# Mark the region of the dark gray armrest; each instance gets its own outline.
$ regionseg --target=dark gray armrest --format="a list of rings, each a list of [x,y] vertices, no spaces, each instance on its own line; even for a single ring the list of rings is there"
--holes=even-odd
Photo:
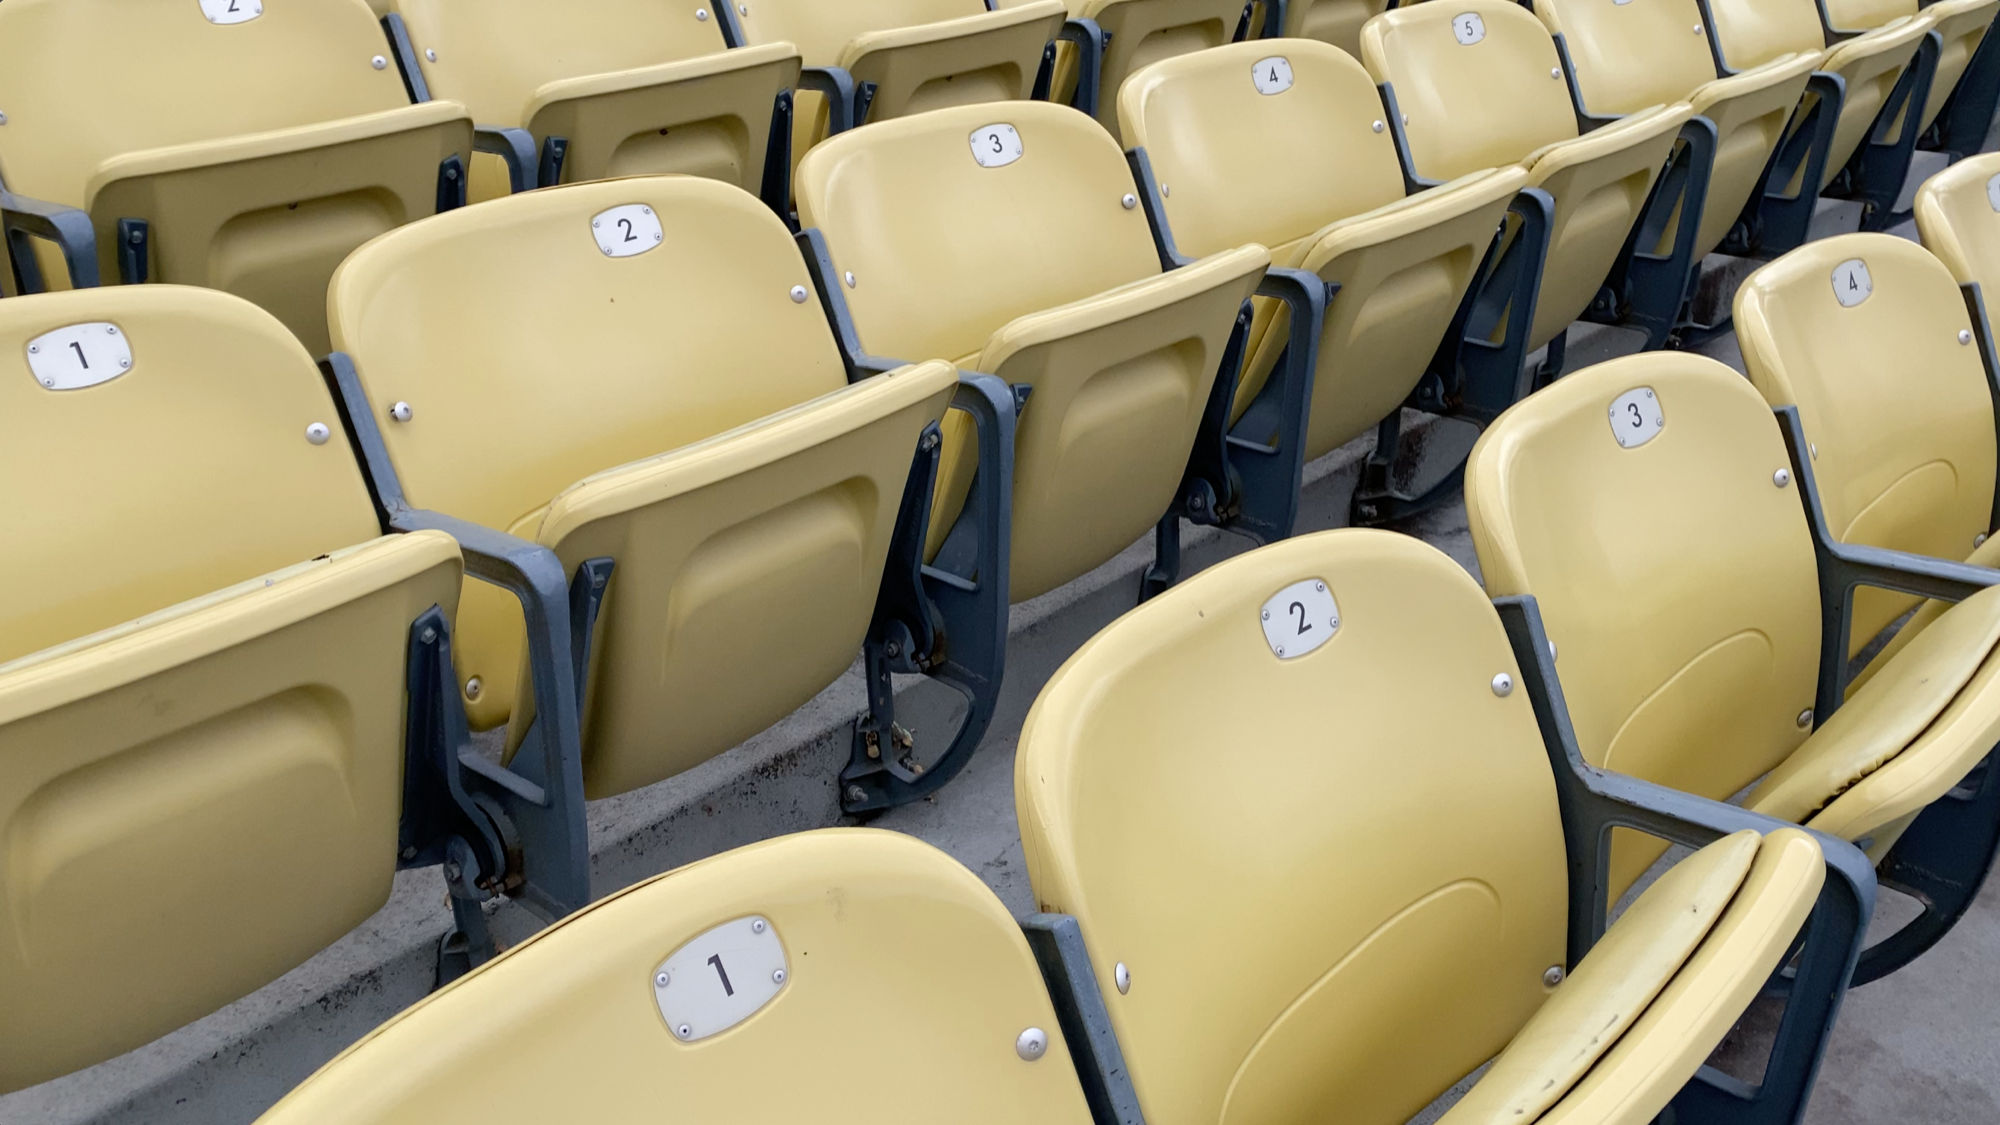
[[[475,125],[474,151],[501,156],[508,166],[510,192],[517,194],[538,187],[539,163],[533,136],[522,128]]]
[[[55,243],[64,257],[72,288],[92,288],[100,284],[94,227],[88,214],[78,209],[0,190],[0,231],[4,231],[25,285],[29,277],[40,278],[27,238],[39,238]]]
[[[799,89],[822,94],[828,101],[828,136],[834,135],[852,129],[863,122],[865,114],[860,102],[860,91],[851,74],[842,67],[807,67],[802,70],[799,79]]]

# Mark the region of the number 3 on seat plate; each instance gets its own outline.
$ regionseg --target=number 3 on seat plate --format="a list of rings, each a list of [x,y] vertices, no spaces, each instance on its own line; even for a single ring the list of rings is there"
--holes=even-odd
[[[652,982],[656,1003],[670,1033],[680,1042],[694,1042],[716,1035],[748,1019],[783,992],[790,975],[784,946],[768,919],[756,915],[733,920],[700,934],[679,948],[655,969]]]
[[[1610,425],[1615,438],[1622,448],[1631,449],[1644,445],[1658,435],[1664,429],[1664,413],[1654,390],[1649,387],[1638,387],[1627,392],[1615,399],[1608,412]]]
[[[1259,612],[1266,642],[1280,660],[1293,660],[1313,652],[1330,640],[1340,627],[1340,617],[1334,598],[1323,579],[1308,579],[1287,586],[1264,603]]]
[[[997,168],[1009,165],[1020,159],[1023,154],[1023,142],[1016,128],[1009,124],[994,124],[975,130],[970,137],[970,148],[976,162],[983,168]]]

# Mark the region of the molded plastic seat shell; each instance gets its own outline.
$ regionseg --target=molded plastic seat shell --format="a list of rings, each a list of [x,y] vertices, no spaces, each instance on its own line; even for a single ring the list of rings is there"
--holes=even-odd
[[[1668,873],[1553,992],[1542,975],[1565,958],[1567,856],[1553,780],[1527,692],[1494,693],[1495,673],[1517,674],[1502,623],[1470,576],[1437,550],[1403,535],[1346,529],[1283,541],[1199,573],[1098,633],[1049,681],[1023,728],[1015,790],[1030,878],[1041,907],[1076,915],[1148,1121],[1399,1124],[1497,1052],[1502,1058],[1449,1119],[1647,1123],[1691,1075],[1761,987],[1811,910],[1824,876],[1820,849],[1800,832],[1726,837]],[[1332,635],[1302,654],[1275,656],[1272,629],[1286,638]],[[1339,625],[1311,595],[1283,601],[1298,582],[1324,585]],[[1227,747],[1234,769],[1213,769],[1217,747]],[[1124,967],[1130,990],[1110,988]]]
[[[566,139],[563,181],[576,182],[637,174],[682,173],[708,176],[755,192],[760,189],[777,95],[797,85],[800,63],[797,51],[782,42],[732,51],[706,0],[595,0],[588,6],[549,5],[541,0],[390,0],[404,21],[431,96],[460,101],[481,124],[527,128],[539,144],[552,135]],[[486,199],[507,194],[506,170],[497,157],[482,154],[474,161],[473,198]]]
[[[1916,194],[1913,212],[1924,246],[1946,266],[1959,285],[1978,284],[1986,295],[2000,292],[2000,202],[2000,154],[1980,154],[1960,161],[1926,179]]]
[[[1818,61],[1819,52],[1787,54],[1725,78],[1717,78],[1711,44],[1697,0],[1645,0],[1639,3],[1609,4],[1587,0],[1544,0],[1533,8],[1552,34],[1563,35],[1585,110],[1594,114],[1623,116],[1656,105],[1685,101],[1717,127],[1716,154],[1694,250],[1696,262],[1720,244],[1756,191]],[[1670,244],[1675,232],[1671,223],[1662,236]]]
[[[0,12],[0,103],[9,117],[0,140],[0,174],[13,192],[85,210],[94,220],[102,277],[119,278],[120,218],[147,221],[150,280],[202,285],[238,294],[272,311],[315,355],[326,350],[324,307],[327,279],[346,254],[375,235],[437,209],[441,162],[471,157],[472,122],[455,102],[411,106],[381,28],[364,0],[271,4],[247,23],[211,24],[197,3],[136,3],[129,0],[10,0]],[[51,59],[117,60],[100,82],[52,81]],[[49,243],[36,242],[44,283],[66,288],[67,271]]]
[[[1032,93],[1047,45],[1055,39],[1066,14],[1061,0],[1041,0],[988,12],[982,0],[758,0],[739,16],[746,44],[794,43],[808,67],[844,67],[858,84],[873,83],[875,90],[866,121],[880,122],[942,107],[1026,98]],[[793,162],[828,135],[829,121],[824,97],[801,90],[794,120]]]
[[[1101,72],[1097,117],[1102,125],[1129,146],[1139,143],[1128,133],[1122,132],[1120,109],[1121,91],[1132,74],[1162,60],[1230,44],[1242,19],[1245,5],[1234,0],[1068,0],[1069,15],[1095,21],[1108,36]],[[1050,98],[1067,103],[1071,98],[1077,81],[1074,44],[1064,42],[1060,50]],[[1001,7],[1018,6],[1024,0],[1003,0]]]
[[[614,560],[583,706],[585,791],[598,798],[652,783],[706,760],[791,712],[839,676],[860,652],[920,432],[939,421],[957,381],[953,367],[937,361],[848,384],[824,311],[808,298],[812,281],[783,223],[754,197],[728,185],[691,177],[647,177],[570,186],[492,202],[407,228],[360,251],[336,275],[329,305],[336,346],[352,356],[375,410],[410,403],[410,421],[379,420],[407,500],[549,546],[571,574],[594,557]],[[509,739],[518,744],[530,695],[519,604],[505,593],[469,584],[456,655],[476,726],[514,721]],[[651,209],[627,220],[637,232],[658,221],[656,248],[614,259],[599,244],[625,232],[611,212],[620,207]]]
[[[1996,463],[1994,404],[1969,313],[1950,270],[1919,246],[1887,234],[1857,234],[1819,240],[1753,272],[1737,292],[1735,322],[1749,379],[1771,406],[1796,406],[1814,453],[1814,471],[1826,519],[1836,540],[1958,560],[1973,552],[1991,529]],[[1857,591],[1851,641],[1855,654],[1916,604],[1917,598],[1885,591]],[[1850,307],[1836,288],[1857,283],[1850,262],[1867,271],[1869,295]],[[1900,647],[1916,634],[1907,627],[1894,643]]]
[[[252,992],[312,956],[385,902],[396,865],[404,751],[407,646],[414,621],[434,606],[451,616],[461,575],[457,546],[439,533],[383,538],[332,401],[311,359],[269,314],[224,293],[159,284],[0,300],[0,412],[11,422],[0,460],[9,530],[0,540],[0,581],[19,594],[0,605],[0,990],[0,1090],[14,1090],[117,1055]],[[75,390],[45,387],[30,362],[75,344],[79,362],[108,368],[128,346],[131,365],[111,380]],[[80,324],[90,335],[52,344],[45,333]]]
[[[1329,305],[1312,390],[1305,455],[1315,459],[1370,430],[1405,400],[1426,369],[1525,175],[1518,167],[1475,173],[1442,187],[1405,198],[1393,138],[1373,127],[1381,120],[1381,105],[1363,67],[1338,49],[1312,40],[1246,42],[1169,60],[1141,71],[1120,93],[1125,135],[1147,153],[1156,177],[1171,189],[1161,202],[1181,253],[1201,256],[1250,241],[1272,246],[1274,264],[1310,271],[1341,288]],[[1273,372],[1288,341],[1290,310],[1275,300],[1259,298],[1234,406],[1239,417]],[[1256,87],[1251,70],[1282,58],[1292,75],[1290,88],[1267,96]],[[1292,158],[1274,166],[1265,157],[1276,147],[1289,150]]]
[[[1288,0],[1285,25],[1280,34],[1286,38],[1309,38],[1327,42],[1358,58],[1360,53],[1361,29],[1370,18],[1388,9],[1388,0]]]
[[[930,846],[896,833],[862,829],[828,829],[751,845],[641,883],[572,915],[408,1010],[339,1056],[260,1119],[262,1125],[423,1121],[488,1125],[665,1118],[747,1124],[808,1119],[833,1125],[911,1125],[943,1119],[977,1125],[1030,1122],[1087,1125],[1091,1118],[1033,954],[1003,905],[973,874]],[[723,1034],[689,1043],[676,1039],[655,1000],[654,976],[669,955],[707,930],[753,916],[765,919],[783,946],[789,976],[766,1006]],[[866,1098],[829,1097],[861,1069],[875,1064],[886,1041],[898,1043],[899,1080]],[[1046,1033],[1046,1052],[1032,1063],[1016,1053],[1016,1038],[1032,1027]],[[504,1084],[491,1079],[495,1053],[517,1053]]]
[[[1122,152],[1104,130],[1067,107],[1038,101],[944,109],[836,137],[807,156],[796,180],[800,223],[823,230],[838,269],[856,278],[843,292],[866,352],[893,357],[936,355],[1033,389],[1017,428],[1011,567],[1011,598],[1020,602],[1097,567],[1148,531],[1173,502],[1236,315],[1270,263],[1263,246],[1240,246],[1164,274]],[[972,444],[963,426],[947,425],[931,545],[955,517],[971,481]],[[1019,158],[994,168],[981,166],[970,146],[974,133],[999,123],[1014,127],[1022,146]]]
[[[1800,54],[1818,57],[1817,69],[1840,76],[1844,84],[1843,100],[1821,183],[1807,189],[1813,194],[1823,191],[1857,151],[1932,25],[1929,16],[1900,18],[1828,47],[1817,0],[1707,0],[1712,19],[1710,30],[1727,70],[1740,71],[1762,66],[1786,55]],[[1801,190],[1802,185],[1795,183],[1770,186],[1790,191]]]
[[[1826,0],[1824,11],[1827,24],[1839,31],[1862,31],[1885,26],[1905,17],[1923,19],[1940,35],[1941,45],[1939,58],[1921,120],[1922,131],[1928,129],[1959,82],[2000,8],[2000,0],[1943,0],[1920,7],[1918,0]]]
[[[1639,109],[1616,123],[1580,135],[1551,34],[1531,13],[1508,0],[1470,0],[1458,5],[1421,4],[1387,11],[1363,28],[1362,59],[1377,82],[1393,86],[1417,174],[1444,181],[1484,169],[1519,164],[1527,168],[1527,184],[1548,191],[1555,205],[1548,252],[1527,350],[1539,348],[1577,319],[1596,297],[1637,222],[1680,129],[1694,111],[1685,101]],[[1484,21],[1480,37],[1461,44],[1453,20],[1469,12]]]
[[[2000,737],[1999,667],[1984,621],[1991,610],[1985,593],[1946,612],[1937,626],[1960,643],[1939,652],[1945,641],[1899,653],[1815,734],[1811,725],[1820,643],[1818,581],[1810,534],[1771,410],[1745,378],[1707,358],[1652,353],[1616,360],[1570,375],[1503,414],[1476,445],[1467,472],[1468,512],[1482,572],[1493,595],[1534,595],[1559,652],[1565,691],[1583,755],[1594,764],[1698,795],[1723,800],[1775,769],[1770,810],[1855,841],[1879,859],[1914,811],[1952,789]],[[1628,393],[1652,391],[1666,421],[1656,436],[1623,448],[1612,430],[1613,403]],[[1658,855],[1658,848],[1620,846],[1614,888],[1622,887]],[[1800,796],[1793,773],[1830,779],[1816,799]],[[1929,676],[1935,690],[1911,691],[1912,679]],[[1951,676],[1964,688],[1943,691]]]

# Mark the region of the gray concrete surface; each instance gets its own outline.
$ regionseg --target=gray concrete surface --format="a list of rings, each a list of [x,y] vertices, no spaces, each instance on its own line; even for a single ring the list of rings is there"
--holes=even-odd
[[[423,995],[430,985],[435,943],[450,922],[441,884],[432,871],[400,876],[390,904],[361,928],[283,979],[228,1008],[126,1056],[0,1100],[0,1124],[246,1123],[346,1044]],[[1993,1125],[2000,1122],[2000,890],[1990,884],[1974,910],[1937,949],[1906,971],[1851,995],[1807,1119],[1815,1125]],[[593,880],[599,894],[698,858],[769,835],[840,823],[832,780],[846,756],[847,721],[862,708],[860,678],[852,671],[798,713],[736,750],[667,783],[592,806]],[[1141,543],[1078,582],[1014,609],[1004,698],[989,734],[967,771],[932,799],[884,815],[874,823],[930,840],[969,865],[1018,913],[1033,909],[1012,808],[1012,761],[1021,720],[1043,682],[1084,640],[1128,609],[1151,548]],[[1309,467],[1301,531],[1342,526],[1365,439]],[[1454,502],[1401,527],[1436,545],[1476,573],[1462,505]],[[1629,333],[1585,327],[1571,341],[1570,369],[1636,348]],[[1412,472],[1434,472],[1465,435],[1443,425],[1417,428],[1408,448],[1445,454],[1416,460]],[[1249,549],[1233,536],[1190,531],[1189,572]],[[1769,1030],[1759,1011],[1719,1053],[1718,1062],[1736,1071]],[[920,742],[936,697],[921,683],[908,686],[904,705]],[[537,924],[515,907],[494,915],[503,940],[518,940]],[[1740,366],[1732,337],[1724,336],[1700,350]],[[1853,221],[1835,211],[1828,224]]]

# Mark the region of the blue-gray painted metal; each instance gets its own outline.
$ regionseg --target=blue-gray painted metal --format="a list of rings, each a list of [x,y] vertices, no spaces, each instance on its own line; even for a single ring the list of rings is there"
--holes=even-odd
[[[863,657],[870,711],[856,722],[850,764],[842,774],[841,801],[849,813],[873,812],[927,796],[962,769],[991,721],[1003,675],[1010,590],[1011,527],[1016,424],[1030,388],[1010,386],[991,374],[963,371],[951,406],[968,414],[975,424],[979,463],[965,504],[932,562],[923,563],[939,454],[935,431],[919,441]],[[902,761],[915,747],[898,745],[907,736],[895,722],[892,672],[923,673],[967,698],[967,714],[943,751],[917,771]],[[823,233],[810,228],[796,237],[852,383],[905,366],[906,361],[869,354],[863,347]]]
[[[1026,916],[1020,923],[1049,990],[1064,1037],[1094,1121],[1099,1125],[1143,1125],[1143,1115],[1076,918],[1063,914],[1039,913]]]
[[[1788,825],[1739,807],[1686,794],[1589,765],[1578,747],[1539,611],[1532,597],[1507,597],[1495,601],[1539,725],[1556,784],[1569,859],[1570,899],[1569,964],[1576,967],[1605,932],[1609,897],[1612,830],[1627,829],[1696,849],[1744,828],[1766,833]],[[1727,1125],[1776,1125],[1800,1120],[1862,946],[1875,898],[1875,878],[1864,855],[1850,843],[1814,832],[1825,856],[1827,878],[1797,950],[1784,1013],[1760,1083],[1753,1085],[1705,1066],[1676,1097],[1662,1121]]]
[[[54,243],[62,254],[72,288],[93,288],[100,283],[95,227],[87,213],[75,208],[35,199],[10,192],[0,185],[0,230],[7,239],[15,269],[18,292],[24,294],[46,291],[34,252],[33,239],[40,239]]]
[[[385,531],[444,530],[458,542],[469,576],[505,589],[520,601],[525,619],[531,686],[536,712],[519,751],[507,767],[487,760],[467,742],[450,755],[444,769],[459,775],[464,791],[488,805],[519,838],[519,870],[504,877],[513,897],[553,921],[589,902],[589,856],[584,813],[577,689],[568,576],[552,550],[496,530],[409,505],[351,358],[335,351],[322,364],[352,444],[356,450]],[[487,870],[507,871],[508,855],[491,855],[491,840],[470,841],[490,850],[479,859]]]

